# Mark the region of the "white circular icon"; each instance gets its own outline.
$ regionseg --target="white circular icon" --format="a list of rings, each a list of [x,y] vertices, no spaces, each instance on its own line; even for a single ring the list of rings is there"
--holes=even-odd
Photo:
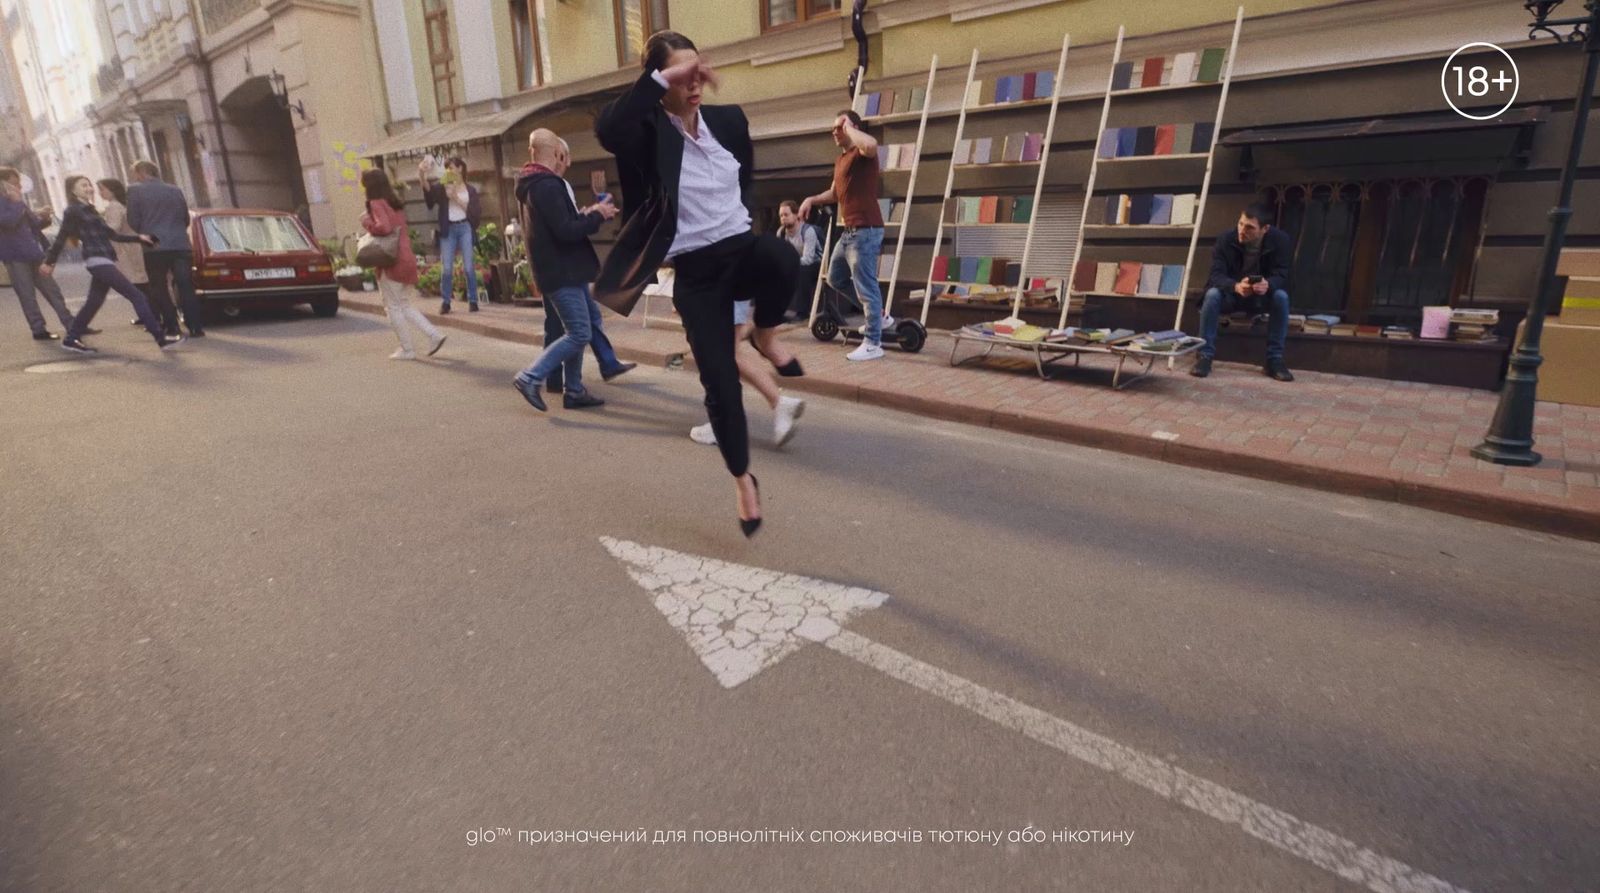
[[[1520,86],[1520,76],[1514,60],[1506,50],[1492,43],[1476,42],[1462,46],[1448,58],[1441,73],[1441,89],[1450,107],[1460,115],[1471,120],[1491,120],[1498,117],[1511,107],[1515,100]],[[1499,53],[1504,59],[1505,64],[1479,65],[1467,66],[1455,62],[1462,53],[1477,48],[1487,48]],[[1504,103],[1488,114],[1477,114],[1462,110],[1461,104],[1474,104],[1479,101],[1497,100],[1504,97]]]

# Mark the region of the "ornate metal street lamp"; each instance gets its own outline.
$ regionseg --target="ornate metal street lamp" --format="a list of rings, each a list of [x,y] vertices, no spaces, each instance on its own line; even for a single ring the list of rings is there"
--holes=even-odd
[[[1500,464],[1530,466],[1538,464],[1542,457],[1532,449],[1541,336],[1548,307],[1556,300],[1556,269],[1572,213],[1574,182],[1600,66],[1600,0],[1585,0],[1586,13],[1575,18],[1551,19],[1551,14],[1564,0],[1525,0],[1524,7],[1535,19],[1530,25],[1530,39],[1542,34],[1568,44],[1582,44],[1586,54],[1586,62],[1575,105],[1573,130],[1567,159],[1562,173],[1558,203],[1549,213],[1549,222],[1538,283],[1527,314],[1523,338],[1513,351],[1497,410],[1486,437],[1471,453],[1479,458]],[[1558,29],[1570,29],[1564,36]]]

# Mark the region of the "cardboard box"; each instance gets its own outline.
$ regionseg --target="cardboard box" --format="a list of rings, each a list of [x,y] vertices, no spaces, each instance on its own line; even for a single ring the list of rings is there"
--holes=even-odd
[[[1567,283],[1558,320],[1562,325],[1600,327],[1600,277],[1570,276]]]
[[[1557,275],[1580,277],[1600,277],[1600,249],[1588,249],[1564,248],[1558,259]]]
[[[1541,341],[1542,364],[1539,369],[1538,399],[1545,401],[1600,407],[1600,327],[1566,325],[1553,321],[1546,321]],[[1517,335],[1519,344],[1523,333],[1520,325]]]

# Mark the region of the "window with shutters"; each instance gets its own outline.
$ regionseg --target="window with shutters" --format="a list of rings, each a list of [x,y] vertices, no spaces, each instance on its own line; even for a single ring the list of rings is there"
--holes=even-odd
[[[439,121],[456,121],[458,105],[454,83],[454,56],[450,46],[448,12],[442,0],[423,0],[424,20],[431,73]]]
[[[838,14],[841,6],[841,0],[758,0],[762,17],[761,23],[763,31],[771,31]]]
[[[667,0],[614,0],[615,17],[617,33],[619,64],[626,67],[638,64],[643,57],[645,44],[651,34],[670,27],[667,8]]]
[[[1045,277],[1069,277],[1072,264],[1071,256],[1084,210],[1083,196],[1077,193],[1045,192],[1041,196],[1033,228],[1033,241],[1025,275],[1030,278]],[[963,226],[955,228],[953,255],[1006,258],[1020,263],[1027,247],[1028,226]]]
[[[527,90],[549,83],[553,80],[552,64],[548,53],[548,26],[544,0],[509,0],[518,73],[519,89]]]

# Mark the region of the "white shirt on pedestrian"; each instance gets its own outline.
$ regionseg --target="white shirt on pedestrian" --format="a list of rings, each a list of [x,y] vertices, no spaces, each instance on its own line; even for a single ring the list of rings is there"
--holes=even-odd
[[[739,178],[740,168],[738,160],[719,143],[702,117],[698,123],[698,134],[690,134],[683,120],[669,112],[667,116],[684,137],[684,145],[679,186],[676,235],[667,254],[669,258],[712,245],[725,239],[750,231],[752,219],[742,200]]]

